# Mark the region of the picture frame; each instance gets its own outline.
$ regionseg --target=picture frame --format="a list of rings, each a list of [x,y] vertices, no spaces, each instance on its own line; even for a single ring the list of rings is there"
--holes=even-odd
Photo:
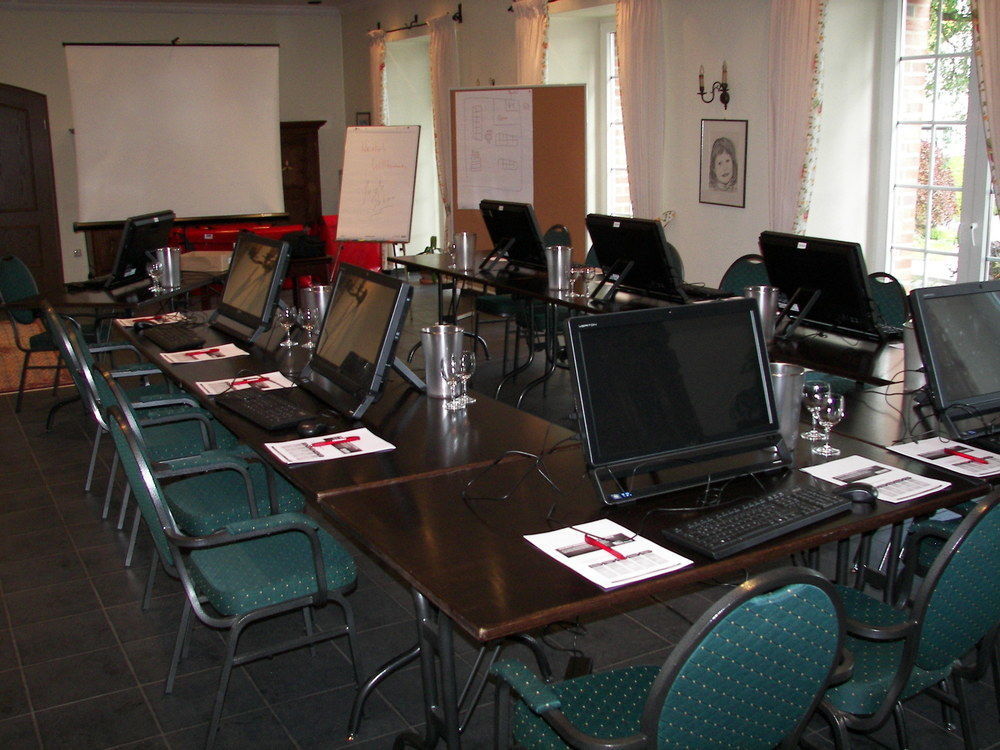
[[[741,208],[745,207],[748,120],[701,119],[699,202]]]
[[[371,126],[371,111],[360,111],[356,113],[355,119],[357,126]]]

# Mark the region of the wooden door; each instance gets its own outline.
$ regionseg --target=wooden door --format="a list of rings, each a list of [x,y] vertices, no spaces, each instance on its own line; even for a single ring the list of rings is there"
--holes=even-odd
[[[45,95],[0,83],[0,254],[12,254],[22,259],[31,270],[42,292],[58,289],[63,283],[62,262],[46,101]]]
[[[326,121],[298,121],[280,123],[282,175],[285,209],[291,224],[314,224],[320,221],[322,213],[321,206],[320,171],[318,140],[318,130]]]

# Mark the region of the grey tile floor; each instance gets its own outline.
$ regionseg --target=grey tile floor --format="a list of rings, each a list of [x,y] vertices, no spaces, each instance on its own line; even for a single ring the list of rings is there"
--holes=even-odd
[[[111,453],[103,451],[93,493],[82,491],[92,431],[78,403],[60,410],[52,432],[45,432],[44,420],[52,400],[50,392],[29,393],[22,414],[14,415],[12,397],[0,397],[0,748],[194,748],[202,746],[224,644],[219,634],[199,626],[172,695],[163,695],[164,678],[183,596],[178,583],[160,574],[151,610],[142,613],[139,603],[151,548],[142,541],[132,568],[122,567],[126,535],[99,514]],[[345,734],[353,690],[346,658],[335,640],[316,649],[288,653],[236,669],[217,746],[223,748],[389,748],[395,733],[420,726],[423,720],[418,672],[413,666],[387,680],[369,702],[358,740],[348,744]],[[662,661],[693,620],[726,590],[724,585],[698,587],[672,599],[650,599],[629,610],[578,623],[559,624],[543,634],[557,675],[562,673],[571,650],[578,649],[592,658],[596,669]],[[361,572],[354,602],[365,669],[370,670],[415,642],[408,591],[361,550],[355,550]],[[942,729],[936,703],[920,698],[906,706],[913,748],[958,748],[959,737]],[[547,386],[530,392],[523,406],[545,417],[573,426],[567,373],[558,370]],[[1000,747],[995,698],[988,678],[971,690],[981,747]],[[406,352],[420,328],[437,317],[432,286],[419,286],[400,352]],[[491,747],[492,691],[489,687],[464,736],[469,748]],[[499,356],[483,362],[472,385],[490,394],[499,378]],[[248,642],[301,624],[297,616],[254,625],[245,636]],[[459,642],[460,679],[469,671],[477,650],[470,642]],[[891,729],[882,729],[874,740],[858,738],[858,747],[894,746]],[[501,347],[503,326],[486,326],[484,330],[496,355]],[[809,738],[821,747],[831,745],[820,722],[810,727]],[[506,389],[503,398],[512,401],[519,386]],[[521,647],[512,647],[509,653],[526,658]],[[319,625],[337,613],[324,611]]]

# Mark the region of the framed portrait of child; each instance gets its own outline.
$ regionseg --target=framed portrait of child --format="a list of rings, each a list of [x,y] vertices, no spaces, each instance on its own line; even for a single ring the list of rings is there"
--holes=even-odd
[[[747,137],[748,120],[732,120],[702,119],[701,127],[699,199],[701,203],[724,205],[743,208],[745,203]]]

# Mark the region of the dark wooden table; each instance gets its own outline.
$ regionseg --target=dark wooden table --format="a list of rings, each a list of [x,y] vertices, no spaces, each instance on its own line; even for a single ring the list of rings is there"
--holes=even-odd
[[[899,504],[876,502],[717,562],[677,549],[695,561],[691,567],[610,591],[602,590],[530,545],[522,536],[608,516],[642,536],[661,542],[660,531],[692,515],[668,510],[698,503],[701,487],[615,509],[600,504],[587,477],[580,448],[570,448],[545,457],[544,463],[559,492],[522,464],[505,464],[487,471],[467,470],[395,484],[382,490],[363,489],[322,499],[318,506],[323,515],[373,553],[410,585],[418,615],[427,733],[418,743],[430,748],[443,738],[449,747],[461,747],[460,722],[452,647],[454,625],[482,644],[536,629],[549,623],[588,614],[613,611],[653,595],[679,591],[691,583],[722,578],[835,541],[843,553],[850,538],[889,525],[899,529],[904,520],[984,494],[983,485],[950,476],[951,488],[928,497]],[[836,435],[833,442],[847,454],[862,455],[924,475],[941,476],[925,465],[912,462],[865,443]],[[765,481],[772,488],[819,481],[795,469]],[[732,481],[722,500],[761,490],[752,479]],[[800,466],[823,460],[810,454],[810,444],[801,440],[795,455]],[[466,487],[475,495],[513,493],[508,501],[462,499]],[[841,576],[846,577],[848,555],[842,554]]]
[[[116,310],[123,311],[126,316],[133,310],[158,304],[166,303],[180,296],[224,280],[226,274],[187,271],[182,273],[181,286],[154,294],[145,285],[127,294],[115,296],[104,290],[80,290],[70,291],[63,289],[47,294],[46,298],[55,309],[89,308],[103,311]]]

